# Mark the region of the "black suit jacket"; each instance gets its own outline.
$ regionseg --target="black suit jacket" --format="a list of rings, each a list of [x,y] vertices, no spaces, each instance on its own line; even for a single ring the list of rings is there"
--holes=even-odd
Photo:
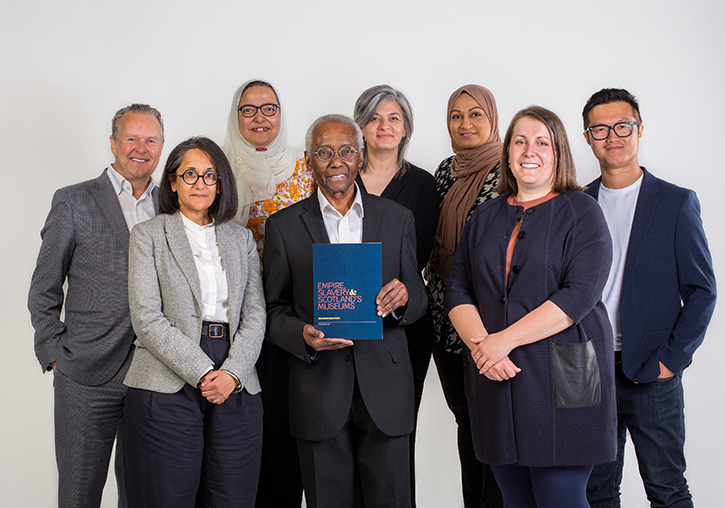
[[[407,287],[409,298],[407,306],[398,310],[402,315],[399,322],[389,316],[383,320],[383,341],[357,341],[353,347],[320,352],[314,361],[310,359],[302,333],[304,325],[314,323],[312,251],[314,243],[329,243],[316,192],[310,197],[271,216],[267,221],[264,257],[264,282],[268,316],[267,339],[290,353],[290,428],[292,436],[305,440],[324,440],[335,436],[342,428],[349,414],[356,379],[365,404],[374,422],[382,432],[390,436],[410,434],[414,424],[414,396],[412,372],[403,325],[410,324],[424,314],[427,306],[425,290],[417,270],[414,220],[411,212],[398,204],[363,192],[363,242],[382,242],[383,285],[396,277]]]

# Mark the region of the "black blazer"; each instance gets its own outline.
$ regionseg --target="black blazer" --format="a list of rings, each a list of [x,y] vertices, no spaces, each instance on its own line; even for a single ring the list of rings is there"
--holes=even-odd
[[[363,242],[382,242],[383,270],[383,285],[396,278],[406,285],[409,295],[408,306],[399,310],[400,322],[389,316],[383,320],[383,341],[357,341],[354,346],[338,350],[320,352],[313,362],[310,358],[303,337],[303,327],[313,322],[313,292],[312,247],[314,243],[329,243],[316,193],[304,200],[274,214],[267,220],[263,270],[268,319],[266,339],[290,353],[290,430],[293,437],[305,440],[324,440],[335,436],[342,428],[349,414],[356,379],[365,404],[375,424],[385,435],[398,436],[411,433],[414,423],[414,397],[412,372],[403,325],[410,324],[424,314],[427,306],[427,298],[415,261],[415,231],[412,213],[395,202],[363,193]]]

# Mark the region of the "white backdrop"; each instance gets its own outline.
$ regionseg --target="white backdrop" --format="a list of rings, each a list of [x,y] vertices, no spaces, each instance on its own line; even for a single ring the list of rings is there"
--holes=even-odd
[[[725,265],[725,237],[717,216],[723,182],[722,132],[725,82],[723,63],[725,4],[716,1],[632,0],[541,2],[379,1],[250,1],[129,0],[125,2],[29,0],[3,3],[0,30],[0,154],[9,213],[2,225],[0,312],[3,332],[0,399],[0,507],[53,507],[56,497],[51,376],[41,374],[32,349],[32,330],[26,306],[27,291],[40,241],[39,234],[56,188],[97,176],[112,159],[109,146],[110,120],[116,110],[133,102],[146,102],[161,110],[166,122],[166,155],[180,140],[202,133],[222,143],[232,94],[238,85],[254,76],[274,82],[284,102],[290,141],[301,148],[305,129],[321,113],[350,113],[359,93],[373,84],[388,83],[404,91],[415,108],[415,131],[407,158],[432,172],[451,151],[445,124],[445,107],[450,92],[470,81],[488,86],[498,99],[502,135],[515,111],[534,103],[557,111],[569,131],[581,184],[597,176],[598,167],[581,135],[581,108],[591,93],[603,87],[626,87],[639,98],[646,130],[641,145],[640,162],[660,177],[697,190],[718,276]],[[686,397],[688,478],[698,506],[721,506],[722,458],[725,454],[722,359],[725,353],[723,312],[716,312],[705,342],[685,375]],[[433,370],[424,395],[418,447],[419,507],[461,507],[454,426]],[[646,507],[631,448],[625,469],[625,507]],[[103,506],[115,506],[114,492],[109,488]]]

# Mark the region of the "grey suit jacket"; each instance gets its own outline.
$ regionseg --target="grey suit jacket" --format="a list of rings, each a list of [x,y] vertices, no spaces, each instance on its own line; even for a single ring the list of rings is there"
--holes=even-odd
[[[165,393],[173,393],[181,389],[186,382],[195,387],[213,362],[199,346],[202,323],[202,306],[201,289],[198,274],[180,213],[162,214],[133,228],[130,239],[129,270],[129,298],[133,327],[137,336],[133,361],[124,382],[127,386]],[[259,260],[255,242],[249,230],[231,222],[225,222],[216,227],[217,241],[228,284],[228,314],[231,342],[229,353],[221,368],[235,374],[248,393],[255,394],[261,390],[255,367],[264,336],[266,315]]]
[[[28,306],[35,331],[35,352],[43,370],[48,370],[51,362],[56,361],[58,369],[76,382],[87,385],[99,385],[105,383],[120,370],[131,351],[133,336],[129,312],[127,284],[129,231],[109,177],[105,170],[98,178],[60,189],[54,195],[51,208],[41,234],[42,242],[29,292]],[[152,194],[157,208],[157,188]],[[65,295],[63,286],[67,280],[67,289]],[[61,321],[61,308],[66,314]]]
[[[390,437],[411,433],[414,423],[414,403],[413,380],[404,327],[424,315],[428,300],[417,268],[414,218],[410,210],[392,201],[363,193],[363,242],[382,242],[382,276],[384,285],[396,277],[407,287],[409,297],[407,306],[396,311],[401,317],[400,322],[389,316],[383,320],[383,340],[359,340],[351,347],[336,350],[319,352],[315,360],[311,361],[302,333],[305,324],[312,324],[314,315],[313,298],[312,247],[314,243],[329,243],[317,196],[315,192],[310,197],[276,213],[267,220],[264,256],[264,274],[265,292],[268,303],[268,333],[266,338],[289,353],[290,381],[289,386],[290,430],[293,437],[306,440],[324,440],[335,436],[343,426],[349,414],[356,382],[371,417],[381,431]]]

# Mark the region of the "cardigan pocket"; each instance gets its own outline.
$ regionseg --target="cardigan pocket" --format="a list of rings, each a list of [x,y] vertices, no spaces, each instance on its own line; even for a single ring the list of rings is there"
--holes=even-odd
[[[601,402],[601,381],[596,352],[591,341],[580,343],[553,343],[552,368],[554,384],[555,408],[578,408],[596,406]]]

